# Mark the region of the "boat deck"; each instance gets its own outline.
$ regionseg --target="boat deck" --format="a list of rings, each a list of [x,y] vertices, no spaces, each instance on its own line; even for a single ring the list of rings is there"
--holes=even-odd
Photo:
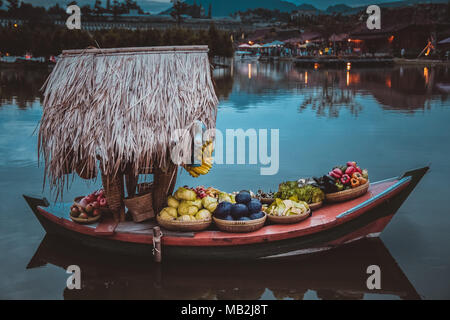
[[[164,230],[163,244],[200,246],[205,245],[230,245],[254,243],[264,241],[272,241],[305,235],[329,228],[343,222],[349,218],[353,218],[360,213],[359,207],[375,205],[383,200],[383,196],[387,191],[404,185],[404,180],[393,179],[371,184],[368,193],[356,199],[340,203],[326,205],[319,209],[315,210],[310,218],[296,224],[286,225],[280,225],[270,224],[257,231],[248,233],[228,233],[220,231],[213,226],[209,230],[198,232],[176,232]],[[105,218],[102,222],[89,225],[79,225],[71,221],[69,215],[71,203],[62,203],[39,209],[50,213],[64,221],[58,221],[70,228],[74,227],[81,232],[101,236],[103,231],[110,229],[111,233],[106,232],[103,236],[120,236],[120,240],[125,241],[128,236],[141,237],[143,242],[149,241],[152,237],[152,229],[157,223],[152,221],[140,223],[135,223],[131,221],[117,223]]]

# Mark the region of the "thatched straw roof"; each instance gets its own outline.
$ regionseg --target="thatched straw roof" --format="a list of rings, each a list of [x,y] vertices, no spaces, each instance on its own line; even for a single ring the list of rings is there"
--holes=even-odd
[[[215,93],[211,77],[207,46],[184,46],[180,47],[163,47],[73,50],[64,51],[60,59],[44,85],[44,108],[39,130],[39,150],[43,155],[45,162],[45,169],[50,181],[50,186],[64,187],[67,171],[73,171],[80,166],[89,171],[97,165],[96,157],[101,157],[104,173],[110,175],[124,169],[126,164],[137,173],[141,167],[155,166],[164,168],[168,165],[172,131],[177,129],[190,128],[196,120],[201,120],[209,130],[215,127],[218,100]]]

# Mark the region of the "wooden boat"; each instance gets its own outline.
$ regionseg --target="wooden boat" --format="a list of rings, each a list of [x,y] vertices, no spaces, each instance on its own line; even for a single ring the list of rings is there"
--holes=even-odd
[[[390,221],[395,213],[413,190],[429,168],[425,167],[407,172],[398,177],[371,183],[368,193],[356,199],[341,203],[326,205],[315,211],[309,219],[290,225],[268,225],[254,232],[241,234],[227,233],[213,229],[197,232],[177,232],[162,230],[162,258],[215,259],[240,259],[273,258],[291,255],[305,254],[328,249],[365,237],[377,237]],[[136,223],[128,221],[115,223],[112,219],[105,218],[99,223],[91,225],[80,225],[70,220],[69,215],[70,203],[50,205],[46,199],[23,195],[26,201],[48,234],[58,235],[83,245],[120,254],[128,254],[144,256],[152,255],[153,243],[153,228],[156,222]]]
[[[126,257],[105,253],[99,253],[94,249],[77,250],[77,245],[54,236],[46,235],[28,264],[27,269],[38,268],[48,264],[61,268],[65,270],[76,261],[82,272],[81,290],[70,290],[66,288],[61,290],[64,299],[112,299],[116,300],[139,299],[266,299],[272,296],[265,294],[268,288],[275,299],[302,299],[314,292],[319,299],[363,299],[365,294],[394,296],[402,299],[420,299],[419,295],[383,243],[379,238],[364,239],[344,245],[329,252],[319,252],[314,254],[277,259],[238,262],[232,261],[212,261],[206,264],[201,261],[184,261],[182,265],[177,261],[165,261],[161,264],[152,263],[151,259],[139,257]],[[368,290],[366,283],[367,278],[366,267],[375,264],[382,269],[382,287],[378,290]]]

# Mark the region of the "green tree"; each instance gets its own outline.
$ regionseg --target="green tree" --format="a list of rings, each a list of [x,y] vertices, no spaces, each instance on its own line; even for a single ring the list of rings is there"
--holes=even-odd
[[[9,2],[8,9],[9,11],[13,11],[18,9],[19,5],[19,1],[17,0],[7,0],[8,4]]]
[[[96,0],[94,6],[94,11],[97,16],[99,16],[104,10],[101,6],[101,0]]]
[[[179,27],[182,20],[182,17],[181,17],[186,11],[188,7],[189,6],[185,3],[179,0],[174,0],[173,10],[172,10],[170,14],[177,22],[177,26]]]

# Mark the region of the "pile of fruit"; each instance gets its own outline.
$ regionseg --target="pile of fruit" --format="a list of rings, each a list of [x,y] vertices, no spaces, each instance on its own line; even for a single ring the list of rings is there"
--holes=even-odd
[[[231,221],[236,220],[243,221],[254,220],[263,218],[265,214],[262,210],[262,206],[261,202],[257,199],[252,197],[250,191],[240,191],[239,193],[231,195],[224,193],[219,193],[219,203],[216,208],[214,212],[214,217],[218,219]]]
[[[320,178],[315,178],[320,188],[326,193],[333,193],[342,191],[347,190],[358,187],[367,183],[368,181],[368,170],[366,169],[362,170],[355,161],[349,161],[346,165],[334,167],[328,174]]]
[[[213,142],[211,141],[207,141],[202,147],[202,160],[201,158],[202,163],[200,166],[188,165],[183,165],[183,167],[191,176],[196,178],[200,176],[201,175],[205,175],[209,172],[212,167],[213,163],[213,159],[212,154],[214,149],[213,148]]]
[[[273,199],[275,194],[275,193],[271,191],[269,192],[265,192],[262,190],[258,190],[257,194],[256,192],[256,197],[260,199],[263,198],[269,199]]]
[[[186,187],[180,187],[172,196],[168,196],[167,207],[161,210],[159,217],[164,220],[171,221],[171,220],[188,221],[199,221],[210,220],[212,215],[218,204],[217,198],[211,196],[203,189],[190,189]]]
[[[309,211],[309,207],[307,203],[303,201],[299,201],[295,198],[291,196],[291,199],[285,200],[279,199],[281,198],[276,198],[272,204],[266,209],[266,213],[270,215],[277,216],[292,216],[297,215],[304,214]]]
[[[98,190],[83,198],[77,203],[75,203],[71,206],[70,215],[75,218],[86,219],[94,217],[101,215],[101,208],[107,208],[107,202],[103,188]]]
[[[309,204],[315,203],[319,203],[323,201],[325,196],[323,191],[320,188],[316,181],[312,179],[301,179],[297,181],[289,181],[281,183],[279,186],[278,192],[273,196],[282,200],[288,200],[290,199],[298,202],[299,201],[305,202]],[[292,197],[296,197],[293,200]]]

